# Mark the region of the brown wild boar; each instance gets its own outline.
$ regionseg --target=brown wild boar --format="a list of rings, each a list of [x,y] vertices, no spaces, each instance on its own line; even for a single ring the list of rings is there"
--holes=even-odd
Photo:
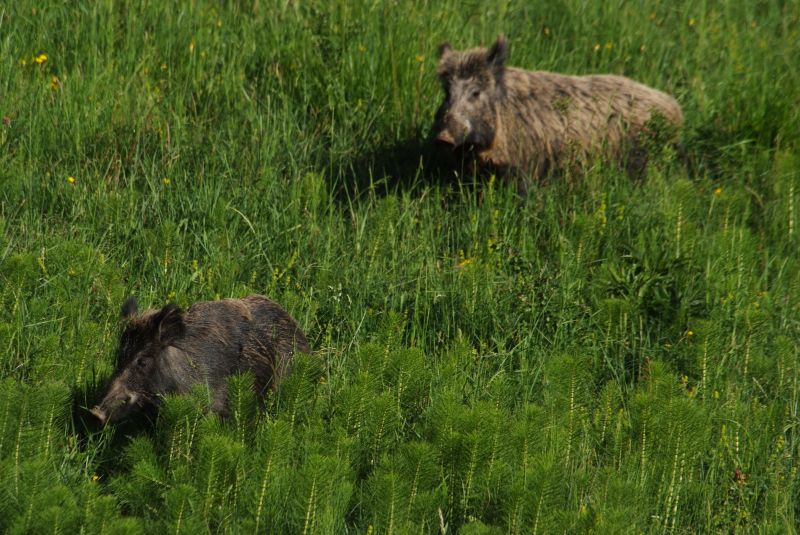
[[[526,176],[538,181],[548,172],[571,166],[590,163],[597,156],[620,157],[632,172],[637,164],[641,165],[647,138],[659,127],[666,127],[673,135],[684,121],[679,103],[669,95],[624,77],[613,75],[573,76],[542,71],[529,71],[505,66],[508,44],[502,34],[491,47],[455,52],[447,42],[440,45],[438,72],[445,94],[444,101],[437,112],[434,132],[437,142],[448,149],[450,154],[470,167],[501,174],[512,170],[522,191],[527,187]]]
[[[289,370],[293,352],[309,352],[307,340],[295,320],[277,304],[262,296],[252,295],[244,298],[195,303],[184,312],[171,303],[159,310],[147,310],[140,313],[133,298],[127,300],[122,307],[122,316],[127,322],[121,336],[116,367],[107,392],[101,402],[90,411],[101,423],[116,422],[145,407],[157,406],[162,395],[175,393],[186,393],[196,385],[207,384],[212,397],[211,410],[224,415],[227,402],[227,378],[234,373],[249,371],[254,375],[257,394],[262,397],[268,388],[274,389]]]

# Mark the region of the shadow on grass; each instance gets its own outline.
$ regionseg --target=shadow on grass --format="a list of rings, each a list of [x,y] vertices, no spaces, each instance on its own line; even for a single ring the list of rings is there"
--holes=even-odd
[[[346,202],[366,196],[381,197],[402,192],[409,192],[413,195],[420,194],[428,188],[439,188],[445,202],[455,197],[474,196],[481,199],[483,189],[495,174],[498,183],[510,183],[520,198],[536,194],[554,184],[565,181],[571,189],[581,182],[585,170],[579,171],[554,168],[547,170],[537,177],[525,172],[511,169],[485,169],[476,164],[475,158],[470,152],[454,151],[438,145],[434,141],[416,139],[378,148],[362,154],[360,158],[331,165],[332,186],[337,200]],[[624,173],[626,169],[616,162],[603,162],[608,166],[617,165]],[[644,176],[631,178],[641,182]]]
[[[389,144],[381,145],[363,152],[353,159],[330,163],[330,182],[336,199],[341,202],[350,202],[363,196],[382,197],[403,192],[419,193],[429,187],[439,187],[445,190],[459,187],[459,176],[463,176],[432,142],[426,139],[412,138]]]
[[[404,192],[419,194],[431,187],[439,188],[446,199],[454,194],[477,193],[488,182],[491,175],[496,174],[499,181],[513,183],[521,197],[546,186],[565,181],[572,187],[579,183],[587,170],[570,170],[555,168],[545,171],[537,178],[524,173],[511,170],[498,170],[477,169],[474,158],[468,153],[450,152],[428,139],[414,138],[376,147],[363,152],[354,159],[331,162],[328,167],[331,188],[337,201],[347,203],[367,196],[380,198]],[[665,144],[654,143],[634,151],[623,161],[600,161],[601,165],[620,170],[636,183],[642,183],[645,179],[649,165],[666,165],[671,161],[691,177],[701,169],[702,156],[687,150],[680,144]],[[676,155],[666,156],[665,147],[670,147]]]

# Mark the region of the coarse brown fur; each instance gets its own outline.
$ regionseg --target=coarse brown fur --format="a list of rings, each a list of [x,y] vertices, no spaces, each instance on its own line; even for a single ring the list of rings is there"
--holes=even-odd
[[[244,298],[195,303],[184,312],[172,305],[139,313],[135,301],[130,299],[123,305],[122,314],[127,323],[121,336],[116,369],[105,397],[91,412],[102,422],[121,420],[128,414],[144,407],[157,405],[162,395],[188,392],[197,385],[207,385],[212,397],[211,409],[218,413],[226,412],[228,376],[247,371],[254,373],[256,394],[262,398],[268,389],[274,389],[289,371],[292,356],[295,351],[310,352],[305,335],[292,317],[277,304],[260,295],[252,295]]]
[[[683,115],[679,103],[669,95],[622,76],[604,75],[573,76],[543,71],[529,71],[505,66],[508,46],[501,35],[491,48],[477,48],[465,51],[453,51],[447,43],[440,44],[438,74],[445,92],[445,99],[437,113],[435,128],[437,141],[458,159],[464,159],[479,168],[501,173],[512,171],[520,180],[520,189],[525,189],[530,178],[539,181],[546,173],[576,164],[584,166],[599,156],[619,158],[629,165],[635,165],[654,130],[665,127],[674,134],[683,123]]]

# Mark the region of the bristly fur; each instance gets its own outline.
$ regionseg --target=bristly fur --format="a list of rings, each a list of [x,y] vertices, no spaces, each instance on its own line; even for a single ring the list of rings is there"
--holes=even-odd
[[[138,307],[137,300],[132,296],[126,299],[121,308],[121,318],[130,318],[138,313]]]
[[[153,316],[152,323],[156,334],[162,345],[167,345],[171,340],[182,337],[185,331],[185,326],[180,308],[173,304],[168,304]]]
[[[184,312],[172,303],[160,309],[148,309],[139,313],[133,300],[129,299],[121,309],[128,320],[121,335],[116,367],[106,395],[91,412],[102,421],[116,421],[146,405],[157,404],[160,397],[167,394],[188,392],[196,385],[207,385],[212,395],[212,410],[224,414],[227,402],[227,378],[234,373],[251,372],[254,376],[257,395],[262,398],[268,390],[274,389],[289,372],[294,351],[309,352],[308,342],[296,321],[276,303],[262,296],[252,295],[244,298],[195,303]]]
[[[485,80],[493,76],[489,64],[489,55],[487,49],[476,49],[464,52],[454,52],[450,47],[443,44],[439,46],[447,60],[443,58],[438,67],[438,76],[444,81],[455,78],[465,79],[474,78]]]
[[[538,180],[550,171],[590,163],[598,156],[618,158],[630,164],[634,157],[645,161],[644,152],[645,140],[658,130],[659,119],[673,139],[683,122],[682,108],[671,96],[622,76],[612,75],[573,76],[543,71],[529,71],[505,66],[507,43],[501,35],[492,47],[455,51],[446,42],[439,46],[440,59],[437,71],[445,91],[445,98],[437,113],[435,128],[436,139],[447,147],[451,154],[473,160],[472,165],[495,172],[513,171],[521,190],[531,179]]]

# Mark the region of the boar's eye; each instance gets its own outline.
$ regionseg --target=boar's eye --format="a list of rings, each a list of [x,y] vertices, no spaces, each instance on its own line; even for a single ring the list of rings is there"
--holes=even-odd
[[[142,368],[144,368],[145,367],[147,363],[145,358],[141,357],[137,358],[135,363],[137,367]]]
[[[473,100],[478,98],[480,96],[481,92],[479,89],[473,89],[471,93],[471,97]]]

